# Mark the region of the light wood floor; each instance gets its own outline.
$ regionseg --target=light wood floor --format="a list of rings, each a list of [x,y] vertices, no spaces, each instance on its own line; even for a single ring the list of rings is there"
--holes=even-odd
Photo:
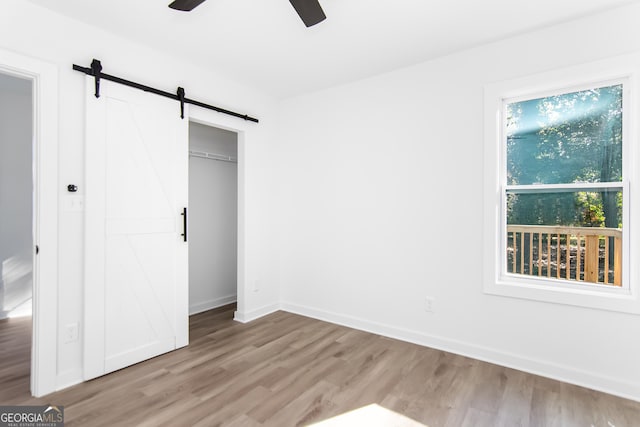
[[[233,305],[191,317],[191,346],[39,399],[29,397],[29,321],[9,320],[0,323],[0,404],[47,404],[64,405],[66,426],[255,426],[264,425],[281,427],[310,424],[374,402],[429,426],[576,426],[631,427],[640,425],[640,403],[487,363],[279,311],[247,325],[232,321]]]

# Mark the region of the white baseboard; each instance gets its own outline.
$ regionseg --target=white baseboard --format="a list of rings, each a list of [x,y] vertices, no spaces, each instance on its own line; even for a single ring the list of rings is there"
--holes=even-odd
[[[237,301],[237,295],[231,295],[222,297],[197,303],[189,306],[189,315],[193,315],[216,308],[233,303]]]
[[[530,358],[485,347],[437,336],[425,334],[421,332],[391,326],[351,316],[330,312],[296,304],[282,302],[281,310],[317,319],[416,344],[445,351],[538,375],[584,387],[640,402],[640,384],[625,381],[577,369],[573,367]]]
[[[280,304],[271,304],[266,306],[265,306],[258,309],[246,312],[235,311],[234,316],[234,320],[243,323],[247,323],[262,317],[280,310]]]

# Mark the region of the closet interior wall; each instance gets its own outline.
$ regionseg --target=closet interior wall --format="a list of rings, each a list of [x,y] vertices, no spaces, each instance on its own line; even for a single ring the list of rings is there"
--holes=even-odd
[[[237,134],[233,132],[190,122],[189,127],[189,207],[188,211],[189,265],[189,311],[194,314],[237,301]]]

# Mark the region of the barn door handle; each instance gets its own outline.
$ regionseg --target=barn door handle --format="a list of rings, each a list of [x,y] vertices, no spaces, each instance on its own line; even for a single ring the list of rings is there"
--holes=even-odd
[[[187,242],[187,208],[185,207],[184,206],[183,211],[181,214],[183,217],[183,233],[180,235],[183,236],[183,241],[186,242]]]

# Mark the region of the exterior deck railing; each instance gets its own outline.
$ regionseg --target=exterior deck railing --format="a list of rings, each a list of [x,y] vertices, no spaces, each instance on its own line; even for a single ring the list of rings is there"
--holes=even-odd
[[[615,286],[622,286],[622,230],[616,228],[516,225],[507,225],[507,269],[510,273],[604,284]]]

